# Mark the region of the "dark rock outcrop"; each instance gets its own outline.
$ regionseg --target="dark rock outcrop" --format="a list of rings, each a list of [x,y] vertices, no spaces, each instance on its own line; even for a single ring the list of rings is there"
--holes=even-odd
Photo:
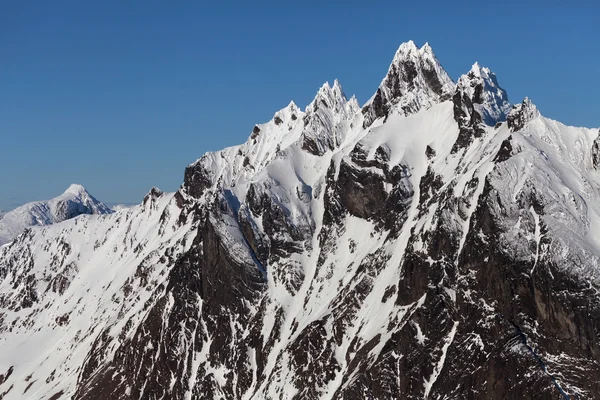
[[[514,105],[512,109],[507,117],[507,123],[512,132],[516,132],[522,130],[529,121],[540,115],[537,109],[533,103],[526,97],[521,104]]]
[[[213,183],[211,173],[212,172],[203,166],[202,159],[197,162],[187,167],[186,167],[184,175],[184,186],[187,193],[196,198],[200,198],[204,194],[205,190],[211,187]]]
[[[600,167],[600,129],[598,135],[598,136],[594,141],[592,147],[592,164],[595,169],[599,169]]]

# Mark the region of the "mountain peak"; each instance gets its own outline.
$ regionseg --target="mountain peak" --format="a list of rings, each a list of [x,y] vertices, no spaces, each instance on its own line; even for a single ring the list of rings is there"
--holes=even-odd
[[[416,45],[414,41],[410,40],[409,41],[402,43],[397,50],[392,63],[398,62],[410,57],[419,58],[435,58],[435,56],[432,48],[428,42],[426,43],[420,48]]]
[[[481,68],[480,64],[476,61],[472,66],[469,72],[469,73],[473,73],[475,75],[480,75],[481,73]]]
[[[454,83],[435,56],[431,47],[427,42],[420,50],[412,40],[400,45],[391,63],[387,73],[373,97],[368,101],[363,110],[365,117],[363,127],[369,126],[378,118],[386,118],[392,113],[406,115],[413,114],[423,109],[429,108],[434,104],[449,98],[455,87]]]
[[[518,131],[523,129],[528,122],[540,116],[540,114],[537,108],[531,101],[528,97],[524,97],[526,98],[519,104],[513,105],[512,108],[508,114],[506,119],[509,127],[513,132]]]
[[[62,194],[49,200],[37,201],[28,203],[16,208],[4,216],[0,222],[0,245],[11,241],[26,229],[33,226],[45,226],[64,221],[78,216],[84,214],[109,214],[113,212],[108,206],[94,198],[81,184],[71,184]]]
[[[476,77],[480,77],[484,79],[491,79],[495,80],[495,75],[488,67],[484,67],[482,66],[476,61],[472,66],[467,75],[468,76],[472,79]],[[497,82],[494,83],[497,85]]]
[[[144,206],[149,201],[154,201],[159,198],[164,194],[162,190],[155,186],[153,186],[148,193],[144,196],[143,202]]]
[[[286,108],[287,109],[294,111],[296,111],[300,109],[292,99]]]
[[[408,54],[414,52],[418,52],[418,48],[413,40],[409,40],[409,41],[402,43],[399,47],[397,51],[396,55]]]
[[[82,185],[78,184],[72,184],[65,190],[64,194],[80,195],[81,194],[88,194],[87,190]]]
[[[292,100],[286,107],[282,109],[277,111],[274,115],[273,120],[277,126],[285,122],[289,122],[289,120],[296,120],[301,112],[299,108]]]
[[[332,88],[332,90],[340,96],[346,99],[346,97],[344,93],[341,85],[338,79],[335,79]]]
[[[306,107],[306,112],[315,112],[322,106],[335,110],[339,110],[345,107],[347,100],[340,83],[336,78],[332,87],[328,81],[321,86],[312,102]]]
[[[489,68],[483,67],[477,62],[475,62],[468,73],[461,76],[458,81],[457,86],[457,90],[461,92],[470,99],[474,106],[481,116],[484,123],[493,127],[496,123],[504,121],[508,112],[510,109],[510,105],[506,91],[499,86],[496,76]]]
[[[313,101],[307,107],[304,117],[304,130],[302,134],[302,148],[307,151],[315,155],[323,155],[327,150],[332,150],[343,142],[342,126],[353,117],[359,110],[358,103],[354,97],[348,101],[340,83],[336,78],[332,87],[327,82],[321,87]]]

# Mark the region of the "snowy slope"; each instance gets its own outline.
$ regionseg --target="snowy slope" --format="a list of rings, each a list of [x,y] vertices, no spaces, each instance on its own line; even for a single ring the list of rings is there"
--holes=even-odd
[[[114,324],[113,330],[122,329],[122,324],[115,324],[120,313],[138,318],[145,302],[150,300],[152,291],[139,289],[139,285],[157,286],[162,279],[159,271],[150,272],[142,279],[132,279],[137,268],[146,263],[155,271],[160,264],[167,251],[181,252],[185,247],[181,242],[186,230],[170,230],[163,235],[156,235],[154,229],[160,225],[160,217],[168,211],[172,194],[162,194],[149,198],[144,204],[121,212],[108,215],[87,215],[45,227],[35,227],[18,240],[25,242],[34,237],[45,243],[41,246],[28,247],[27,258],[46,264],[49,268],[45,271],[36,269],[16,270],[11,278],[19,280],[28,274],[50,274],[45,277],[40,275],[36,288],[39,293],[35,301],[45,305],[46,311],[42,314],[23,306],[23,301],[7,287],[2,287],[2,300],[13,312],[9,316],[21,321],[2,337],[2,362],[26,367],[25,375],[49,375],[55,382],[40,387],[32,386],[28,395],[32,398],[43,398],[53,386],[75,386],[78,374],[77,368],[86,360],[88,350],[104,326]],[[118,290],[129,284],[131,291],[137,294],[134,299],[122,304],[116,299],[114,289]],[[4,255],[6,261],[22,256],[13,252],[20,247],[12,244]],[[15,386],[15,392],[22,393],[30,383]],[[24,339],[28,346],[13,346]],[[72,368],[60,369],[61,365],[72,365]],[[3,285],[7,285],[11,279],[3,279]],[[42,328],[32,330],[31,325]],[[99,257],[99,253],[104,253],[105,257]],[[54,325],[56,329],[45,329]],[[20,299],[21,305],[14,305]]]
[[[70,219],[82,214],[106,214],[112,212],[107,206],[97,200],[87,192],[82,185],[72,184],[64,193],[57,197],[47,201],[39,201],[28,203],[13,210],[5,214],[0,220],[0,245],[7,243],[23,232],[27,228],[33,226],[41,226],[48,225]]]
[[[133,204],[113,204],[115,205],[110,205],[110,209],[115,212],[124,210],[136,206]]]
[[[46,227],[34,228],[0,250],[0,357],[0,393],[5,399],[230,398],[248,399],[535,398],[599,397],[600,271],[598,129],[568,127],[543,117],[528,99],[511,107],[493,72],[476,64],[454,84],[427,44],[420,49],[412,42],[401,45],[374,97],[361,108],[355,98],[347,99],[339,82],[324,84],[304,111],[292,102],[268,122],[254,126],[245,144],[206,154],[185,169],[183,186],[173,195],[151,189],[141,205],[109,215],[83,216]]]

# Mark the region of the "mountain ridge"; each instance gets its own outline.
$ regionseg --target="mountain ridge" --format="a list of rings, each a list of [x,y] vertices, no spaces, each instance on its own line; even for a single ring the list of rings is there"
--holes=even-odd
[[[595,234],[600,215],[597,129],[569,127],[543,117],[528,99],[511,107],[491,71],[481,70],[453,84],[427,45],[419,49],[411,42],[401,45],[375,96],[361,108],[347,100],[339,82],[324,85],[304,112],[292,102],[269,121],[254,127],[246,143],[206,154],[185,169],[183,186],[172,195],[153,188],[140,205],[112,214],[81,218],[27,232],[0,250],[0,352],[0,389],[6,400],[28,394],[39,398],[109,399],[126,398],[354,399],[425,398],[558,398],[599,396],[600,248]]]

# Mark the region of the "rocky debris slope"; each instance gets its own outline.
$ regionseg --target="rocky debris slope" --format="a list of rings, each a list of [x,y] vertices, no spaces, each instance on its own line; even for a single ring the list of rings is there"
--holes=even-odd
[[[57,197],[46,201],[39,201],[28,203],[2,215],[0,211],[0,246],[11,241],[26,229],[33,226],[43,226],[52,224],[76,217],[83,214],[107,214],[113,212],[109,207],[94,198],[83,186],[76,184],[71,184],[64,193]]]
[[[597,130],[569,127],[541,116],[529,99],[511,107],[492,72],[477,65],[454,85],[429,48],[402,44],[384,81],[371,101],[360,110],[355,99],[347,100],[338,82],[324,85],[304,112],[293,103],[276,113],[270,122],[254,126],[247,143],[208,154],[186,168],[182,188],[172,195],[152,189],[141,205],[109,215],[89,216],[31,230],[0,250],[0,392],[5,398],[76,399],[166,398],[247,399],[595,398],[600,396],[600,332],[598,219],[600,215]]]

